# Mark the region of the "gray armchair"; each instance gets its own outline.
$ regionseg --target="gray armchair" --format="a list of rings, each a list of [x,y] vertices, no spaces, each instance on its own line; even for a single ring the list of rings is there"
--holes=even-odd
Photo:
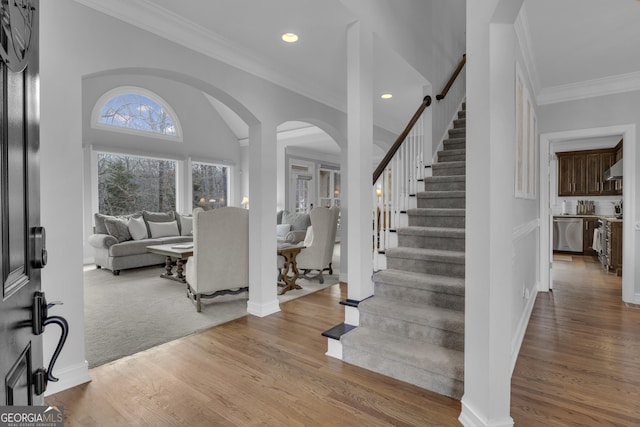
[[[193,255],[186,264],[187,295],[195,302],[197,311],[201,312],[201,298],[211,298],[222,295],[247,292],[249,288],[249,210],[235,207],[225,207],[206,211],[196,207],[193,212]]]
[[[312,271],[317,270],[320,284],[324,284],[323,271],[328,269],[330,274],[332,274],[331,263],[335,242],[339,213],[339,209],[334,206],[330,208],[318,207],[313,208],[310,214],[311,223],[305,239],[305,247],[298,255],[296,259],[297,268],[303,271],[303,275],[308,278],[307,274]]]

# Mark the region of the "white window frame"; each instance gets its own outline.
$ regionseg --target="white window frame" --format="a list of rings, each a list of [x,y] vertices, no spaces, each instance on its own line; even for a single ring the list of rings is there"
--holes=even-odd
[[[118,132],[132,135],[183,142],[183,137],[182,128],[177,114],[165,100],[155,93],[146,89],[134,86],[121,86],[110,90],[102,95],[98,100],[94,106],[91,115],[91,127],[95,129]],[[134,129],[122,126],[104,124],[99,121],[101,112],[105,104],[114,97],[126,94],[137,94],[148,98],[156,102],[165,110],[172,120],[176,130],[176,136]]]
[[[233,181],[234,165],[222,161],[210,160],[205,160],[197,158],[189,158],[187,165],[188,170],[186,172],[188,176],[185,188],[186,190],[186,206],[190,210],[194,209],[193,204],[193,163],[203,164],[213,166],[219,166],[227,168],[228,172],[227,173],[227,202],[226,206],[236,206],[231,202],[234,200],[232,192],[233,187],[232,182]]]

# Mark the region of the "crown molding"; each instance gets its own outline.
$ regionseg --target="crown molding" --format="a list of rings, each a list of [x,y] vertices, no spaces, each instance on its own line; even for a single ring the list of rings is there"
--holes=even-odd
[[[580,82],[564,85],[556,86],[542,89],[536,97],[538,105],[550,104],[577,100],[640,90],[640,71],[631,73]]]
[[[257,53],[248,50],[234,43],[230,40],[147,0],[138,0],[134,1],[126,0],[74,0],[78,3],[149,32],[217,60],[324,104],[342,111],[346,111],[346,102],[341,95],[307,84],[295,75],[287,74],[286,70],[277,69],[264,58],[260,58]]]

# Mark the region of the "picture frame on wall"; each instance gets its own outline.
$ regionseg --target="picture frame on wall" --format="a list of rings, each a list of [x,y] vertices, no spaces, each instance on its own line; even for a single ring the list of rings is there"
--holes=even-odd
[[[537,191],[536,185],[537,179],[537,170],[536,166],[537,152],[536,148],[537,144],[537,120],[534,108],[532,104],[528,88],[519,64],[516,62],[515,75],[515,103],[516,121],[515,126],[515,168],[514,189],[516,198],[535,199]]]

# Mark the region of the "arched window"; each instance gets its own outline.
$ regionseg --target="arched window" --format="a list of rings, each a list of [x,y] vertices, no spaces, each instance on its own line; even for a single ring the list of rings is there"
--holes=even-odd
[[[151,92],[141,88],[133,87],[119,87],[104,94],[95,105],[92,116],[92,123],[95,127],[128,132],[159,135],[173,139],[181,139],[181,133],[176,114],[166,102]]]

